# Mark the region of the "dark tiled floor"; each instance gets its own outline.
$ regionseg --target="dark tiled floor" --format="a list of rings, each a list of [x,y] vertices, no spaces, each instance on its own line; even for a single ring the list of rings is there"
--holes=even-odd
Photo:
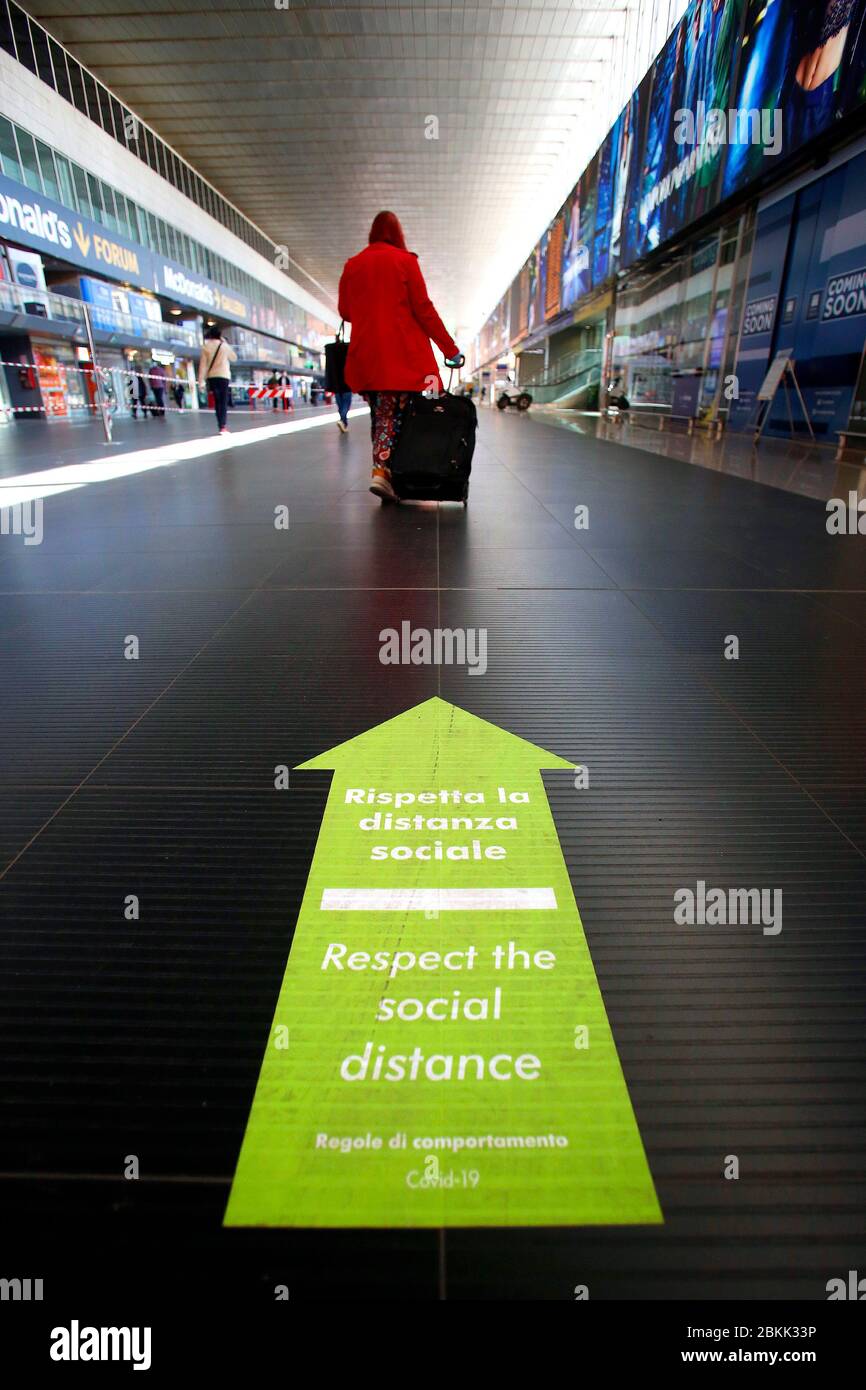
[[[725,432],[717,439],[710,438],[707,431],[698,428],[689,436],[683,423],[666,421],[660,432],[657,412],[635,409],[627,420],[605,421],[596,414],[551,409],[535,410],[534,417],[552,425],[594,439],[608,440],[670,459],[681,460],[732,478],[740,478],[824,502],[828,497],[845,497],[851,489],[866,497],[866,474],[862,449],[849,449],[843,462],[835,460],[835,444],[764,435],[759,446],[755,447],[750,433]]]
[[[0,715],[4,728],[2,846],[4,1128],[0,1199],[7,1246],[57,1260],[57,1233],[85,1234],[104,1272],[133,1241],[141,1280],[158,1267],[180,1227],[187,1259],[240,1289],[283,1275],[299,1297],[450,1298],[571,1297],[575,1284],[590,1283],[593,1298],[824,1298],[826,1279],[863,1263],[864,901],[866,886],[866,538],[828,538],[823,503],[528,419],[483,414],[469,508],[382,510],[366,492],[367,424],[359,418],[345,440],[328,426],[46,500],[43,545],[0,540]],[[580,793],[549,776],[552,807],[667,1222],[661,1229],[391,1233],[222,1232],[219,1224],[328,789],[326,774],[293,774],[289,792],[275,794],[272,774],[436,693],[589,767],[590,787]],[[783,935],[673,924],[673,889],[696,880],[781,886],[785,907]],[[419,624],[488,628],[488,673],[379,664],[379,631],[407,619]],[[117,1177],[127,1153],[140,1154],[144,1179],[133,1185]],[[60,436],[43,434],[30,466],[42,466]],[[727,1153],[741,1156],[741,1181],[720,1180]],[[140,897],[140,921],[124,919],[126,895]],[[272,525],[278,505],[291,507],[287,532]],[[574,528],[577,506],[589,507],[589,528]],[[725,659],[728,636],[739,637],[739,659]],[[129,635],[139,638],[138,660],[123,656]]]
[[[112,417],[112,442],[106,442],[101,423],[88,419],[42,421],[36,419],[20,421],[2,431],[2,448],[0,452],[0,479],[6,481],[22,473],[109,458],[113,453],[149,448],[171,442],[195,438],[216,429],[213,411],[185,409],[182,413],[171,408],[162,419],[133,419],[123,411]],[[292,413],[273,412],[241,406],[231,411],[228,422],[232,430],[238,432],[295,419],[315,418],[317,414],[334,407],[298,405]]]

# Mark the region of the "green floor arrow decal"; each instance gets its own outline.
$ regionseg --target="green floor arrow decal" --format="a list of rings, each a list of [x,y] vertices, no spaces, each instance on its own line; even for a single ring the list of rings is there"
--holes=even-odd
[[[302,765],[303,769],[334,769],[333,781],[226,1212],[226,1225],[410,1227],[654,1223],[662,1218],[539,770],[574,765],[439,699],[432,699]]]

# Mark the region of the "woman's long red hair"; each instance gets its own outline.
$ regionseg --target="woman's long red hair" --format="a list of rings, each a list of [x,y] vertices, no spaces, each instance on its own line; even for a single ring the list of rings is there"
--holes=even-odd
[[[407,250],[403,231],[399,220],[394,212],[386,211],[381,211],[375,217],[369,233],[369,243],[384,242],[405,251]]]

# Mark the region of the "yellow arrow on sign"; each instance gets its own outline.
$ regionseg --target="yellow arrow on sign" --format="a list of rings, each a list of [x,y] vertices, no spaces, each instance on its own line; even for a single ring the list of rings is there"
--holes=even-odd
[[[574,764],[439,698],[433,698],[301,764],[304,770],[334,769],[333,779],[225,1217],[226,1226],[418,1228],[423,1227],[649,1225],[663,1220],[540,770],[573,768]],[[500,845],[488,843],[494,820]]]
[[[92,239],[85,233],[81,224],[79,221],[73,233],[74,238],[83,256],[87,257]]]

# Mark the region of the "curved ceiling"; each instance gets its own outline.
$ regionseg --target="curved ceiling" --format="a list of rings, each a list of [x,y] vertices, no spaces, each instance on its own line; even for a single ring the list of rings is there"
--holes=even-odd
[[[433,299],[457,336],[475,332],[566,195],[623,102],[684,7],[684,0],[655,0],[655,4],[574,0],[380,3],[261,0],[149,0],[145,12],[135,0],[26,0],[23,7],[334,296],[343,261],[363,245],[374,212],[389,206],[402,218],[410,247],[418,251]]]

